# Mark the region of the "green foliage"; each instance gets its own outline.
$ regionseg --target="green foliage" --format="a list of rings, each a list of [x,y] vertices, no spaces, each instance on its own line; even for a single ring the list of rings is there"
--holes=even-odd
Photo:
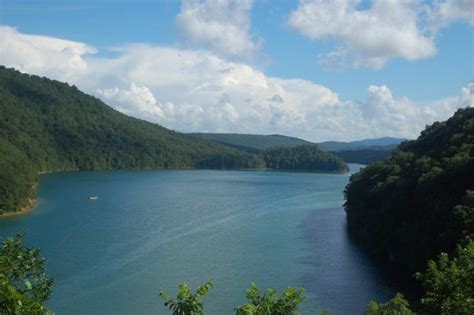
[[[316,144],[298,138],[279,135],[230,134],[231,133],[192,133],[193,136],[216,142],[251,153],[258,153],[267,150],[286,148],[293,148],[299,146],[314,146],[324,151],[328,151],[335,154],[347,163],[353,163],[368,164],[389,157],[391,153],[398,143],[405,139],[386,138],[348,142],[338,142],[330,141]]]
[[[458,246],[456,257],[450,259],[446,253],[443,253],[439,256],[437,261],[429,260],[426,272],[422,274],[418,273],[416,277],[422,281],[426,292],[424,296],[421,300],[422,307],[422,311],[427,314],[448,314],[452,315],[459,314],[474,314],[474,242],[470,240],[465,247]]]
[[[202,285],[193,293],[185,282],[181,284],[178,289],[178,293],[176,298],[170,296],[170,295],[163,291],[160,292],[160,297],[162,297],[165,301],[164,305],[168,307],[172,312],[173,315],[204,315],[204,307],[201,299],[208,293],[209,289],[213,287],[212,281],[208,281]]]
[[[0,138],[0,213],[4,212],[10,209],[16,209],[25,206],[28,197],[34,196],[34,188],[32,184],[37,180],[37,172],[25,154],[8,142]]]
[[[96,98],[83,93],[73,86],[44,78],[22,74],[12,69],[0,67],[0,157],[0,212],[17,210],[25,204],[28,198],[33,197],[38,172],[47,171],[76,170],[176,168],[236,169],[245,168],[264,168],[264,161],[258,156],[205,140],[168,130],[158,125],[124,115],[106,105]]]
[[[301,314],[298,310],[298,306],[305,298],[303,288],[287,288],[280,297],[276,291],[272,289],[267,289],[263,296],[260,293],[255,283],[252,283],[250,288],[245,291],[245,295],[248,301],[248,304],[239,305],[236,309],[236,315],[265,315],[269,314],[276,315],[284,315]]]
[[[327,171],[347,171],[348,168],[344,161],[334,154],[323,151],[312,145],[302,145],[304,146],[289,147],[270,149],[262,152],[263,158],[267,167],[272,169],[293,170]]]
[[[425,270],[427,260],[435,258],[441,252],[452,254],[461,240],[474,237],[474,108],[459,109],[448,121],[433,124],[425,129],[417,140],[404,142],[393,152],[390,158],[371,164],[352,176],[345,190],[346,202],[345,206],[350,234],[364,246],[369,254],[391,264],[408,277],[417,271]]]
[[[416,314],[408,308],[409,304],[408,301],[404,299],[403,294],[397,293],[395,297],[389,301],[383,304],[379,304],[372,300],[368,305],[366,310],[365,315],[411,315]]]
[[[10,238],[3,242],[0,251],[0,309],[2,314],[50,314],[43,304],[49,297],[53,282],[52,278],[48,277],[45,272],[45,260],[41,257],[38,249],[24,248],[24,237],[18,234],[15,238]]]
[[[279,135],[265,135],[243,134],[217,133],[194,133],[193,136],[217,142],[236,148],[253,153],[270,149],[285,147],[292,147],[304,145],[316,145],[312,143],[298,138]]]

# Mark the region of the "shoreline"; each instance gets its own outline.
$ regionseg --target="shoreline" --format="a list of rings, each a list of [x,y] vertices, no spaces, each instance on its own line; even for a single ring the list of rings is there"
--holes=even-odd
[[[28,200],[28,204],[22,207],[19,210],[15,211],[7,212],[0,213],[0,219],[2,218],[9,217],[25,215],[30,213],[36,208],[38,201],[37,203],[37,198],[29,198]]]
[[[309,173],[316,173],[339,174],[344,174],[350,172],[349,167],[347,170],[331,171],[304,170],[288,169],[259,168],[255,168],[227,169],[217,169],[195,168],[152,168],[148,169],[127,169],[130,170],[211,170],[234,171],[259,171],[282,172]],[[28,214],[32,212],[36,207],[38,202],[37,198],[28,198],[28,204],[15,211],[7,211],[0,214],[0,219],[8,217],[20,216]],[[52,173],[72,172],[81,171],[79,170],[55,169],[57,170],[51,170],[38,172],[39,177],[40,176]],[[106,170],[107,171],[118,171],[114,169]],[[99,170],[90,170],[93,171],[101,171]],[[34,186],[37,187],[37,182]],[[127,170],[126,168],[121,170]]]

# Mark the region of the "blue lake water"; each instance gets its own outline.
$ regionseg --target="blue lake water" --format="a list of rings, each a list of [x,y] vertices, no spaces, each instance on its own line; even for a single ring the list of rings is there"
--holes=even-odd
[[[344,187],[350,174],[292,173],[286,172],[185,170],[157,170],[153,171],[118,171],[63,173],[43,175],[39,187],[39,204],[36,210],[27,215],[0,219],[0,235],[2,239],[15,233],[26,232],[28,246],[40,247],[47,261],[48,273],[55,278],[54,292],[48,304],[57,314],[168,314],[158,294],[163,289],[174,295],[180,282],[186,281],[192,288],[211,278],[215,286],[204,300],[207,314],[232,314],[235,306],[245,302],[244,291],[253,280],[261,289],[269,287],[281,290],[289,286],[300,286],[305,288],[308,297],[301,306],[302,314],[313,314],[321,308],[328,309],[333,314],[362,314],[370,299],[385,301],[395,294],[363,254],[349,241],[345,227],[345,214],[342,208]],[[97,195],[99,200],[88,200],[88,195]],[[351,165],[352,171],[358,170],[358,165]]]

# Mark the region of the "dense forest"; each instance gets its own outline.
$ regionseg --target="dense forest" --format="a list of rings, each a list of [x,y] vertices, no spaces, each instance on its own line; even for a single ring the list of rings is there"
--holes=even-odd
[[[444,122],[437,122],[425,129],[417,140],[404,142],[398,146],[388,159],[371,164],[352,176],[345,190],[347,219],[350,234],[363,245],[369,254],[396,267],[402,274],[410,276],[415,272],[425,270],[427,259],[433,259],[442,252],[454,254],[457,244],[463,246],[474,237],[474,108],[459,109],[451,118]]]
[[[0,67],[0,153],[2,157],[0,161],[0,212],[17,210],[28,203],[28,198],[33,197],[39,173],[49,171],[78,170],[176,168],[237,169],[268,168],[261,154],[253,154],[213,142],[169,130],[158,125],[124,115],[108,106],[98,99],[80,91],[74,86],[45,78],[24,74],[12,69]],[[342,168],[321,154],[316,157],[330,162],[333,167],[318,162],[322,170],[336,171]]]
[[[323,151],[333,153],[347,163],[369,164],[386,158],[390,156],[395,147],[406,139],[386,137],[348,142],[329,141],[318,143],[310,142],[302,139],[280,135],[264,135],[221,133],[193,133],[192,136],[216,142],[231,147],[251,153],[257,153],[268,150],[287,148],[292,148],[300,146],[313,146],[318,148]]]
[[[333,171],[344,172],[349,170],[345,162],[334,154],[320,150],[317,146],[307,145],[302,145],[304,146],[278,148],[266,150],[262,152],[267,168],[289,170],[302,170],[325,171]]]
[[[264,135],[246,134],[224,133],[193,133],[191,135],[208,140],[213,141],[236,148],[249,152],[255,153],[261,151],[277,148],[286,147],[294,147],[304,145],[316,145],[314,143],[298,138],[281,135]]]

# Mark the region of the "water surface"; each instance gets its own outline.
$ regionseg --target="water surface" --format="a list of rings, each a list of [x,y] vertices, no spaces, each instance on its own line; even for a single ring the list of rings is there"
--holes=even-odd
[[[374,267],[348,239],[345,228],[345,214],[342,208],[344,187],[350,174],[291,173],[285,172],[183,170],[160,170],[156,171],[120,171],[61,173],[42,176],[39,187],[39,207],[27,216],[0,219],[0,234],[2,238],[20,232],[26,232],[28,246],[40,247],[47,260],[48,271],[56,280],[49,306],[58,314],[167,314],[158,295],[162,288],[174,294],[179,283],[185,281],[193,287],[211,278],[215,286],[205,300],[206,314],[232,314],[235,306],[245,302],[243,291],[254,280],[260,288],[272,287],[281,290],[289,286],[303,286],[309,297],[302,305],[303,314],[313,314],[322,307],[334,314],[361,314],[370,299],[382,301],[389,299],[394,293],[376,272]],[[95,201],[88,200],[88,195],[96,195],[100,198]],[[353,171],[359,167],[351,164]]]

